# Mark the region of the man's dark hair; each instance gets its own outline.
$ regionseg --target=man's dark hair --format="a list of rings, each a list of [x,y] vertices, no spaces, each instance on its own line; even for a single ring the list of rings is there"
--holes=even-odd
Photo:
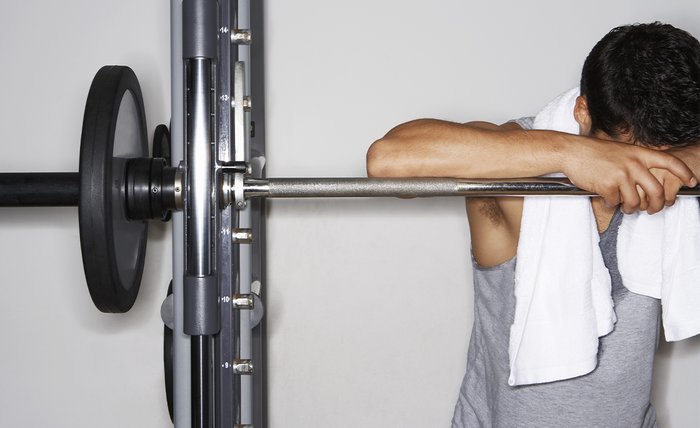
[[[700,42],[688,33],[669,25],[656,22],[649,24],[637,24],[615,28],[596,44],[586,59],[583,67],[581,81],[581,92],[586,98],[592,124],[591,132],[602,131],[613,137],[629,133],[635,143],[647,146],[683,146],[700,143]]]

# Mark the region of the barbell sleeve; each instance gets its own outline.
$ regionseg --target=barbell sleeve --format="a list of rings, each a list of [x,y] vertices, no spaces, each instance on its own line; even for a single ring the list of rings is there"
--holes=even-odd
[[[78,206],[80,191],[80,173],[57,173],[0,173],[0,207],[39,207],[62,206]]]
[[[541,178],[491,179],[412,178],[291,178],[245,179],[243,193],[245,198],[326,198],[349,197],[398,197],[402,198],[458,196],[470,197],[505,196],[594,196],[594,194],[574,186],[567,178]],[[682,188],[679,192],[679,196],[700,196],[700,186],[693,188]],[[224,191],[230,192],[229,199],[234,199],[233,188],[225,186]]]

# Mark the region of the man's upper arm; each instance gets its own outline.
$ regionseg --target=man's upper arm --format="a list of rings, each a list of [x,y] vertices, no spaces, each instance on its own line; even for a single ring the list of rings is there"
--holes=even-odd
[[[515,256],[519,235],[520,221],[522,213],[522,198],[498,197],[490,198],[477,198],[467,199],[467,208],[472,240],[472,249],[474,257],[477,263],[483,266],[495,266]],[[468,125],[484,129],[510,131],[515,130],[530,129],[532,120],[521,119],[498,125],[486,122],[470,122]],[[525,126],[521,125],[522,120]]]

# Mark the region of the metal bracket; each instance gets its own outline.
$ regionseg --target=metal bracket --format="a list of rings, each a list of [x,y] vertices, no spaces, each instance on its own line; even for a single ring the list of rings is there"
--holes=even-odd
[[[241,375],[251,375],[254,373],[253,364],[252,360],[249,360],[235,360],[233,364],[233,370],[234,374]]]
[[[233,177],[233,200],[235,208],[240,210],[246,208],[247,204],[245,200],[244,190],[245,178],[244,174],[236,173]]]
[[[252,40],[251,30],[246,29],[236,29],[231,32],[231,42],[235,44],[242,45],[250,45]]]
[[[240,229],[236,228],[238,229],[233,229],[232,234],[232,239],[233,243],[240,244],[248,244],[252,243],[253,239],[252,229]]]
[[[261,155],[252,158],[249,164],[251,168],[249,176],[256,178],[262,178],[264,169],[266,162],[266,158]]]
[[[242,102],[242,106],[244,110],[244,112],[248,112],[252,110],[252,98],[249,96],[244,96]]]
[[[233,188],[235,207],[238,209],[244,209],[247,205],[245,200],[244,189],[244,174],[234,174],[234,183]]]
[[[228,165],[220,167],[218,178],[220,208],[224,209],[232,203],[236,209],[244,209],[248,206],[245,197],[245,177],[252,173],[252,166],[249,164],[236,164],[234,165]]]
[[[254,309],[254,296],[251,294],[235,294],[232,300],[232,304],[235,309]]]
[[[252,282],[251,287],[251,292],[256,295],[259,296],[261,295],[262,284],[261,281],[257,280],[256,280]]]
[[[226,174],[243,173],[247,175],[251,175],[253,171],[253,167],[249,164],[245,162],[222,162],[219,168],[220,172]]]

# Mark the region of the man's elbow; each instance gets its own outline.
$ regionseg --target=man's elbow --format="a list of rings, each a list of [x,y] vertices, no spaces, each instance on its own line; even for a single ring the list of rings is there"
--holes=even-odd
[[[374,142],[367,151],[366,164],[368,177],[413,177],[417,172],[415,167],[416,163],[417,148],[416,141],[431,130],[437,121],[430,119],[417,119],[399,125],[390,130],[384,137]]]
[[[394,151],[392,147],[393,143],[386,137],[374,142],[368,149],[366,157],[366,167],[368,177],[391,177],[396,175],[396,158],[392,154]]]

